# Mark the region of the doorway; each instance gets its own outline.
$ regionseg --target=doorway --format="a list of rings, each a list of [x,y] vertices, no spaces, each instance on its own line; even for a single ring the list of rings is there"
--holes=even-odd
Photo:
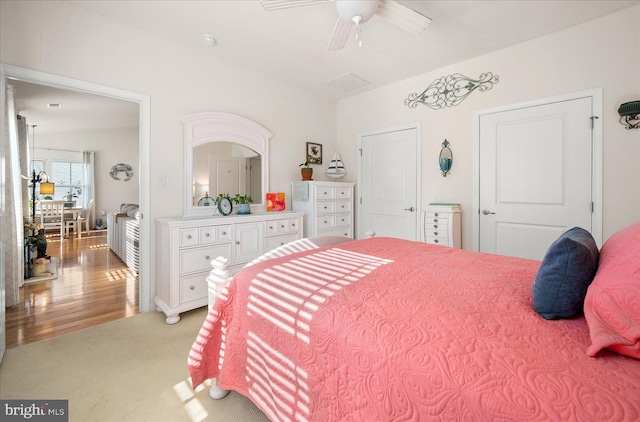
[[[4,89],[9,78],[25,82],[109,97],[137,103],[139,107],[139,196],[141,218],[140,223],[140,259],[139,282],[139,302],[140,312],[148,312],[152,307],[150,291],[150,220],[143,217],[149,215],[150,203],[149,183],[150,113],[150,100],[149,96],[63,77],[4,64],[0,64],[0,84]],[[0,317],[4,322],[4,279],[0,285],[0,296],[3,300],[0,304]],[[4,101],[0,105],[0,121],[3,127],[6,113]],[[4,324],[1,325],[2,333],[0,333],[0,350],[4,350]],[[4,143],[4,131],[1,135]],[[1,261],[3,266],[5,261]]]
[[[420,125],[411,125],[366,133],[359,136],[359,144],[360,154],[358,183],[359,187],[358,222],[357,238],[361,239],[372,236],[380,237],[385,236],[418,241],[420,190]]]
[[[477,251],[541,260],[551,243],[563,232],[574,226],[580,226],[592,233],[597,243],[601,245],[601,171],[601,125],[596,117],[601,115],[601,89],[558,97],[478,113],[474,116],[477,136],[474,140],[476,163],[474,209],[478,211],[474,216],[474,247]]]

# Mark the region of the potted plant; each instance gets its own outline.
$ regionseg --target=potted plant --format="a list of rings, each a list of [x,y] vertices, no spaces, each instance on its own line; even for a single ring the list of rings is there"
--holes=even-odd
[[[244,195],[236,194],[231,200],[238,205],[238,214],[250,214],[251,212],[249,204],[254,202],[250,195]]]
[[[307,160],[303,163],[302,163],[298,166],[301,167],[301,172],[302,180],[312,180],[313,174],[313,168],[309,168],[310,162],[310,157],[307,157]]]

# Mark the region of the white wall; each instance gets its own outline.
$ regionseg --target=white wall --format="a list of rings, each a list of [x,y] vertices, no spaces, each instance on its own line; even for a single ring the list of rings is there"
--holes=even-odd
[[[275,134],[270,143],[270,190],[290,192],[290,181],[300,179],[298,164],[305,159],[305,141],[324,143],[326,155],[335,151],[336,117],[336,104],[320,99],[309,100],[309,93],[252,71],[217,60],[214,55],[206,56],[195,49],[188,49],[96,15],[64,2],[50,1],[1,1],[0,6],[0,59],[3,63],[147,95],[151,97],[150,157],[151,205],[150,219],[182,215],[184,178],[183,135],[180,118],[189,114],[208,111],[235,113],[253,120]],[[155,247],[151,253],[151,298],[155,297]],[[166,174],[166,186],[157,186],[159,174]],[[151,245],[155,243],[155,234],[152,230]]]
[[[95,223],[95,218],[102,218],[106,226],[106,217],[101,217],[101,211],[118,211],[121,203],[139,203],[139,144],[138,139],[139,135],[137,130],[106,130],[95,132],[77,132],[46,134],[40,135],[37,140],[38,145],[43,145],[52,150],[95,151],[95,180],[96,184],[95,207],[96,215],[92,217],[93,221],[91,225]],[[118,176],[121,180],[116,180],[110,177],[111,166],[120,163],[131,164],[133,171],[133,177],[127,181],[124,181],[125,176],[122,172]]]
[[[422,123],[422,207],[431,202],[460,202],[463,208],[463,248],[472,249],[473,151],[473,115],[474,111],[600,87],[604,90],[604,114],[599,120],[603,125],[604,207],[603,240],[619,229],[640,219],[640,130],[626,130],[618,121],[617,108],[623,102],[640,99],[640,54],[638,47],[640,40],[640,6],[638,6],[553,34],[412,78],[343,100],[338,105],[338,149],[344,162],[352,167],[357,167],[357,143],[358,133],[417,122]],[[474,78],[489,71],[500,76],[500,81],[490,91],[473,93],[458,106],[437,110],[420,105],[413,110],[403,105],[403,101],[410,93],[423,91],[434,79],[455,73]],[[454,160],[451,173],[445,178],[440,175],[437,161],[441,145],[445,137],[451,144]],[[351,171],[345,179],[357,182],[357,175]]]

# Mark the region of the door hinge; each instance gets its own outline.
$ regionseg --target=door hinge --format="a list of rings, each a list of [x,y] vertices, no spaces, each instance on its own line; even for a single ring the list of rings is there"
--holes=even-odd
[[[362,204],[362,197],[359,198],[359,203]]]
[[[359,152],[362,157],[362,148],[361,149],[360,147]]]
[[[591,213],[594,213],[594,202],[591,202]]]
[[[595,125],[595,119],[597,119],[600,117],[596,116],[592,116],[590,117],[591,123],[591,129],[594,129]]]

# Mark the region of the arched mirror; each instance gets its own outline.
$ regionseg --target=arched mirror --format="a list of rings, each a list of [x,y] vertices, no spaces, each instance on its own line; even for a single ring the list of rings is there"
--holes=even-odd
[[[214,199],[221,193],[226,193],[233,197],[237,193],[251,196],[254,201],[251,208],[256,211],[264,209],[264,198],[269,186],[268,181],[269,148],[268,141],[273,134],[260,125],[246,118],[228,113],[210,112],[187,115],[182,120],[184,127],[185,164],[185,174],[192,177],[185,177],[185,216],[208,216],[213,214],[215,208],[209,198]]]

